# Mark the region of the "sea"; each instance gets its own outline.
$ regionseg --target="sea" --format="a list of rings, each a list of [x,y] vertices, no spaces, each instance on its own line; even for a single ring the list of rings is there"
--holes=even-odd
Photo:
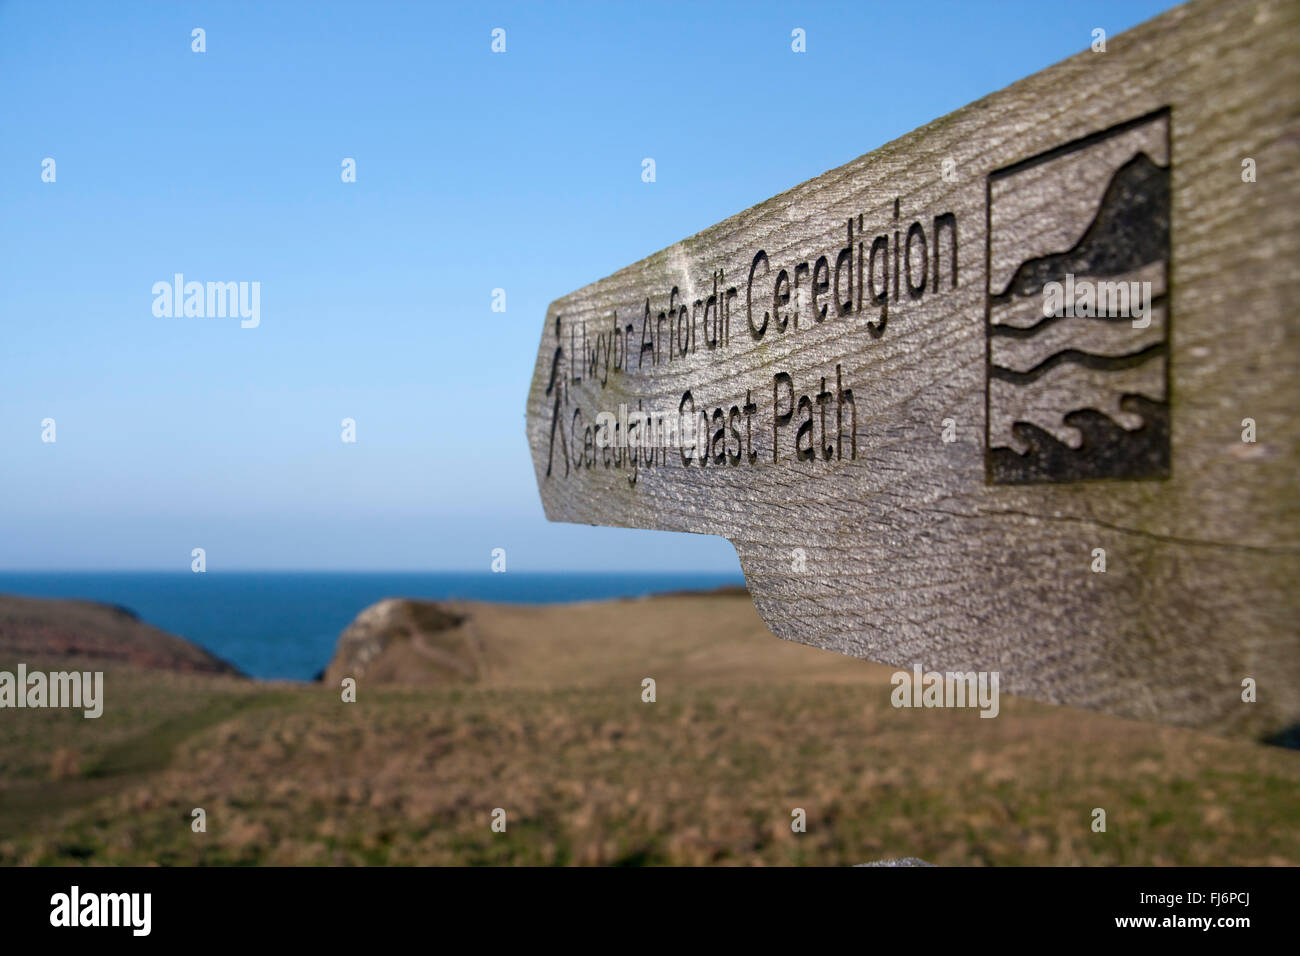
[[[671,591],[700,590],[745,583],[739,574],[706,572],[602,572],[498,573],[486,572],[0,572],[0,593],[44,597],[77,598],[122,606],[148,623],[199,645],[253,677],[268,679],[313,680],[323,670],[333,654],[338,637],[361,610],[387,596],[439,600],[457,599],[526,604],[543,604],[640,596]]]

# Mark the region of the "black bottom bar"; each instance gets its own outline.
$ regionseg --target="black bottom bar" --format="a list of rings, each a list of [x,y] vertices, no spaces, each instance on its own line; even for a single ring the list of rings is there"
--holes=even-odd
[[[1295,870],[1242,868],[1134,869],[860,867],[836,869],[665,869],[640,871],[497,869],[9,869],[0,871],[0,902],[6,944],[26,939],[77,941],[255,942],[286,938],[300,944],[376,943],[385,937],[493,943],[518,933],[529,939],[678,942],[723,936],[731,943],[755,934],[769,944],[783,936],[809,943],[846,931],[864,943],[894,938],[904,941],[975,934],[970,942],[1030,934],[1043,941],[1133,937],[1182,941],[1194,937],[1230,944],[1294,929]],[[71,925],[76,886],[76,921],[117,921],[118,926]],[[148,894],[148,936],[134,934],[145,925],[145,898],[103,894]]]

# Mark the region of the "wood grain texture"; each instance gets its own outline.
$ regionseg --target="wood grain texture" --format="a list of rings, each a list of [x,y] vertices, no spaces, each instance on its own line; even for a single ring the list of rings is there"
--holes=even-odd
[[[775,635],[900,667],[944,671],[999,670],[1003,690],[1052,702],[1236,734],[1271,732],[1300,721],[1300,504],[1297,445],[1300,150],[1300,4],[1204,2],[1190,3],[955,112],[561,299],[548,308],[527,406],[527,430],[542,501],[551,520],[724,535],[735,544],[757,608]],[[996,338],[1009,372],[992,373],[993,325],[1021,325],[1034,297],[994,301],[1008,283],[1034,288],[1030,259],[1064,253],[1106,204],[1152,197],[1164,182],[1168,256],[1144,268],[1158,298],[1151,331],[1086,317],[1038,343]],[[774,275],[807,262],[800,286],[807,291],[826,255],[828,281],[840,250],[887,236],[891,259],[913,221],[922,224],[927,248],[925,291],[914,299],[904,286],[921,272],[919,236],[908,276],[882,327],[866,270],[868,293],[839,316],[834,290],[819,294],[828,316],[818,323],[805,296],[798,326],[751,335],[746,308],[747,279],[759,249],[753,320],[771,312]],[[746,444],[723,433],[724,464],[683,464],[678,446],[634,470],[583,444],[585,426],[622,403],[676,414],[688,389],[695,407],[746,430],[729,410],[753,402]],[[1102,466],[1145,476],[1003,482],[990,464],[990,439],[1023,451],[1024,421],[1053,427],[1063,456],[1081,448],[1085,467],[1104,457],[1091,421],[1121,440],[1155,433],[1158,407],[1167,415],[1166,462],[1124,451]],[[773,432],[787,392],[773,380],[788,374],[791,396],[809,395],[814,441],[825,437],[831,457],[795,458],[797,415]],[[1137,349],[1131,368],[1060,360],[1031,381],[1019,373],[1070,345],[1071,336],[1104,356]],[[719,293],[734,286],[727,341],[713,350],[702,314],[719,269]],[[1129,169],[1145,186],[1115,185],[1116,168],[1137,150],[1155,167]],[[831,442],[836,411],[857,413],[856,433]],[[944,214],[955,218],[957,287],[952,282]],[[652,350],[641,351],[647,299],[652,333],[664,312]],[[1071,401],[1108,417],[1061,417]],[[1258,681],[1258,702],[1242,703],[1244,677]],[[1256,421],[1257,443],[1242,443],[1242,419]],[[1257,182],[1242,182],[1242,159],[1256,160]],[[1091,571],[1095,548],[1106,549],[1107,572]],[[956,441],[942,440],[945,418],[953,421]],[[839,400],[836,367],[853,404]]]

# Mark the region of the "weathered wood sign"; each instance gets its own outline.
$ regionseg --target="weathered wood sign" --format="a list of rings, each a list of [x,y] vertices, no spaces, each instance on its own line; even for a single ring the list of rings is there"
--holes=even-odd
[[[1234,733],[1264,733],[1300,722],[1300,510],[1296,417],[1300,414],[1300,99],[1300,4],[1192,2],[971,105],[553,303],[547,312],[527,407],[527,429],[541,497],[550,520],[722,534],[734,542],[758,610],[776,635],[897,666],[946,672],[999,671],[1002,690],[1064,704]]]

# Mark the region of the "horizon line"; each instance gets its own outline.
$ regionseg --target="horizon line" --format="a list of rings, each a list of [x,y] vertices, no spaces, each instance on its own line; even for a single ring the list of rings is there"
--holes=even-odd
[[[576,568],[536,570],[532,569],[496,572],[489,569],[459,568],[421,568],[413,569],[391,568],[372,569],[360,568],[267,568],[239,567],[199,572],[172,568],[8,568],[0,567],[0,574],[132,574],[149,573],[197,576],[201,574],[350,574],[471,574],[498,575],[514,574],[547,575],[580,574],[612,575],[629,574],[662,574],[669,575],[708,574],[744,577],[743,572],[697,568],[673,569],[588,569]]]

